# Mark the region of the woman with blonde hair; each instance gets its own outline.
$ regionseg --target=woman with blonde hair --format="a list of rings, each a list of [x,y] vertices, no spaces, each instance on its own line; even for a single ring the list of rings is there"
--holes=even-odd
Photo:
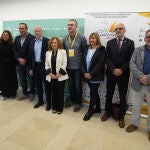
[[[85,115],[83,119],[85,121],[89,120],[94,113],[99,113],[101,112],[100,105],[100,100],[98,90],[99,87],[101,82],[104,80],[104,73],[105,55],[105,47],[101,45],[100,38],[99,34],[95,33],[91,33],[89,37],[89,45],[87,46],[87,50],[84,52],[82,66],[82,71],[84,79],[88,84],[90,89],[90,102],[89,106],[88,111]]]
[[[46,68],[46,79],[49,83],[50,88],[51,86],[52,96],[52,113],[55,113],[60,114],[63,112],[64,100],[64,90],[65,82],[68,78],[67,72],[66,71],[67,61],[67,57],[66,50],[62,49],[62,44],[58,37],[53,37],[49,40],[48,45],[48,49],[49,49],[46,53],[45,70]]]

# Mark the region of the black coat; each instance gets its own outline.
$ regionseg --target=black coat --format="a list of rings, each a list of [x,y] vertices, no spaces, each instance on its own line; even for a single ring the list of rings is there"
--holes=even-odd
[[[8,42],[2,42],[4,43],[0,44],[0,89],[1,91],[5,91],[5,92],[13,90],[16,91],[18,87],[17,79],[16,66],[16,61],[13,54],[13,46],[7,43]]]
[[[89,71],[89,72],[87,70],[86,63],[86,59],[88,51],[88,46],[87,48],[83,55],[83,59],[81,67],[82,74],[84,75],[84,73],[89,73],[90,73],[92,77],[90,80],[95,81],[103,81],[104,79],[104,73],[105,57],[105,48],[103,45],[101,48],[97,48],[91,60]],[[88,81],[88,80],[83,77],[84,79],[84,80]]]
[[[113,39],[109,41],[108,41],[106,49],[106,58],[107,72],[111,74],[112,74],[113,70],[119,68],[122,70],[123,74],[124,75],[129,76],[130,72],[129,67],[129,63],[133,53],[134,49],[134,42],[131,40],[127,38],[124,38],[120,51],[121,52],[118,52],[117,43],[117,39],[115,38]]]
[[[14,53],[15,58],[17,61],[19,57],[20,58],[26,59],[27,64],[28,64],[29,52],[29,43],[34,39],[36,38],[32,35],[30,34],[29,33],[25,40],[22,46],[21,45],[21,35],[17,36],[16,37],[14,41],[13,51]]]

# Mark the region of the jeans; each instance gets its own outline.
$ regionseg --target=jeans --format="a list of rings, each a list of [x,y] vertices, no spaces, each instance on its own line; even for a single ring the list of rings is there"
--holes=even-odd
[[[68,80],[69,84],[70,98],[70,100],[75,104],[81,105],[82,99],[82,93],[81,78],[81,70],[79,69],[68,69],[69,81]]]
[[[147,120],[147,128],[149,132],[150,130],[150,93],[146,87],[142,86],[142,89],[139,91],[138,92],[133,90],[131,87],[130,92],[130,93],[132,97],[132,105],[133,103],[132,110],[132,121],[131,123],[136,126],[138,126],[140,122],[140,117],[141,119],[140,115],[141,113],[140,109],[141,111],[141,106],[142,106],[145,94],[146,94],[147,98],[147,102],[148,110],[149,110],[148,112],[148,116],[149,116]]]
[[[17,66],[17,70],[19,77],[23,92],[24,95],[27,95],[28,93],[27,88],[28,90],[28,80],[29,82],[30,90],[30,94],[34,94],[34,89],[35,85],[34,78],[30,76],[29,75],[28,71],[27,66],[25,66],[18,64]]]

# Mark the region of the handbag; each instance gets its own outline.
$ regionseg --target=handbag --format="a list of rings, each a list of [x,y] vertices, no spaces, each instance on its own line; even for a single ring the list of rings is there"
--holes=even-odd
[[[111,114],[114,119],[117,120],[118,120],[119,116],[119,114],[120,104],[118,103],[112,103],[112,114]]]

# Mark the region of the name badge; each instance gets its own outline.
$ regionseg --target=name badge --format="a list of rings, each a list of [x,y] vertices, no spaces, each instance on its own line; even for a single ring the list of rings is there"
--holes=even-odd
[[[74,57],[74,49],[69,49],[69,57]]]

